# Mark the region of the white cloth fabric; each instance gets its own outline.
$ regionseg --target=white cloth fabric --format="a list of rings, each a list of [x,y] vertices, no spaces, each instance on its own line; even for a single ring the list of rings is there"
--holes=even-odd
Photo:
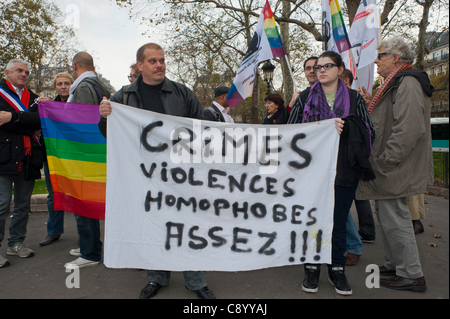
[[[229,115],[228,114],[228,109],[223,107],[223,106],[218,103],[214,101],[213,103],[219,110],[222,113],[225,120],[225,122],[230,123],[234,123],[234,122],[233,118]]]
[[[157,113],[111,102],[112,112],[108,118],[107,133],[107,172],[104,263],[108,267],[154,269],[172,271],[240,271],[307,263],[331,263],[331,236],[333,227],[334,187],[339,139],[334,119],[310,123],[286,125],[242,125],[199,120]]]

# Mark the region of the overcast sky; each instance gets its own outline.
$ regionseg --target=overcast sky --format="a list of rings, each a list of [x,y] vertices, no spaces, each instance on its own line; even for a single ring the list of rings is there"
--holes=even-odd
[[[55,3],[60,7],[61,11],[67,15],[67,22],[73,24],[77,38],[82,45],[84,49],[94,57],[94,62],[97,72],[102,74],[106,78],[111,81],[111,84],[118,90],[124,85],[129,84],[127,77],[129,73],[129,66],[134,63],[137,49],[142,45],[148,42],[160,42],[163,37],[156,34],[150,38],[141,34],[148,29],[128,18],[128,10],[117,6],[114,1],[108,0],[59,0]],[[77,13],[79,9],[79,20],[73,19]]]

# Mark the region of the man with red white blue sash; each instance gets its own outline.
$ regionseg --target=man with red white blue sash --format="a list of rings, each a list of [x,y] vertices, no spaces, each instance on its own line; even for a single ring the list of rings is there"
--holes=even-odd
[[[30,74],[28,63],[21,60],[14,59],[9,62],[5,71],[5,78],[0,81],[0,245],[4,237],[6,219],[10,212],[10,207],[13,185],[14,183],[14,208],[9,229],[7,255],[16,256],[24,258],[33,256],[34,252],[28,248],[24,244],[32,191],[34,186],[35,179],[40,177],[40,168],[42,167],[43,157],[38,140],[40,133],[40,122],[38,108],[39,97],[34,93],[26,88],[27,81]],[[9,261],[0,252],[0,268],[9,265]]]

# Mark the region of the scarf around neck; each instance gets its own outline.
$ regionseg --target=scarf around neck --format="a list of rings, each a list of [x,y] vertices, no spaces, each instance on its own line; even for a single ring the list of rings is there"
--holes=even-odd
[[[412,64],[404,63],[390,73],[386,78],[384,82],[372,100],[368,108],[368,112],[370,116],[374,106],[379,102],[381,98],[387,90],[387,89],[396,75],[401,72],[409,69],[413,69],[413,65]]]
[[[311,87],[304,109],[302,123],[324,120],[332,118],[344,118],[348,116],[350,111],[350,97],[348,89],[344,82],[340,78],[338,81],[338,86],[334,103],[334,111],[328,103],[324,92],[321,85],[318,81]]]
[[[71,102],[71,101],[73,98],[73,94],[77,87],[85,78],[92,77],[96,77],[96,76],[95,72],[91,71],[87,71],[85,72],[79,76],[71,86],[69,91],[69,95],[70,94],[68,99],[67,102]]]
[[[30,94],[27,88],[25,87],[24,86],[24,90],[20,98],[20,100],[25,108],[27,109],[29,108]],[[25,135],[23,135],[24,143],[24,150],[25,156],[27,156],[31,155],[31,141],[29,136]],[[7,82],[8,87],[12,92],[17,93],[15,89],[8,79],[6,79],[6,84]],[[19,171],[21,170],[21,166],[19,164]]]

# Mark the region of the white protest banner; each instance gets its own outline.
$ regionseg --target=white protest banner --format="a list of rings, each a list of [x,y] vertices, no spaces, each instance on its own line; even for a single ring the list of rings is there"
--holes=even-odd
[[[113,268],[135,268],[178,271],[192,270],[217,271],[241,271],[305,263],[331,263],[331,237],[333,225],[334,185],[339,139],[333,119],[314,123],[286,125],[255,125],[212,122],[172,116],[146,111],[112,102],[112,114],[108,117],[107,138],[107,179],[105,233],[105,266]]]

